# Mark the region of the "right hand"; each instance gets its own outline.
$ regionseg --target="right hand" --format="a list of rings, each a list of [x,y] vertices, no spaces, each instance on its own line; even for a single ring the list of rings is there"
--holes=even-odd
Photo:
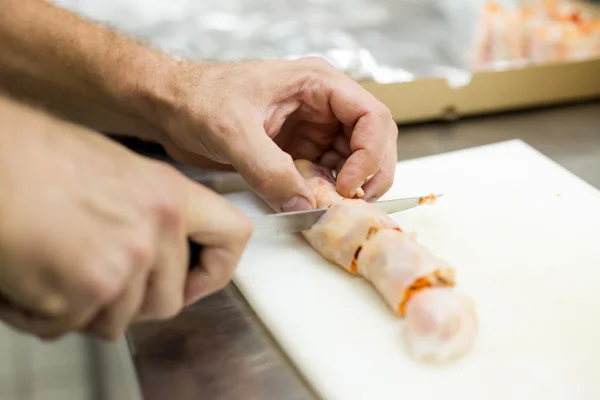
[[[249,219],[220,196],[188,179],[170,166],[141,157],[95,133],[0,100],[0,319],[20,330],[45,338],[55,338],[71,331],[82,331],[106,339],[117,339],[132,322],[147,319],[162,319],[174,316],[185,306],[224,287],[228,282],[253,229]],[[199,266],[188,273],[187,237],[203,245]]]

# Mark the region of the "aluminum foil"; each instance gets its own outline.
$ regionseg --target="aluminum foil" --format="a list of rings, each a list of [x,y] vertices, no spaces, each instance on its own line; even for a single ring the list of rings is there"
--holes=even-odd
[[[286,58],[290,59],[313,55],[323,57],[358,80],[372,80],[382,83],[409,81],[423,76],[442,76],[457,84],[469,79],[468,53],[473,44],[476,27],[482,5],[482,0],[203,0],[53,0],[58,4],[145,40],[176,56],[201,60],[235,61],[253,59]]]
[[[520,67],[531,62],[559,62],[600,55],[600,23],[592,21],[586,25],[574,23],[572,10],[557,5],[556,0],[450,0],[100,0],[51,0],[55,3],[142,39],[177,57],[201,60],[233,61],[278,58],[292,59],[307,56],[321,56],[357,80],[370,80],[381,83],[405,82],[424,77],[445,77],[451,87],[460,86],[469,83],[473,71]]]

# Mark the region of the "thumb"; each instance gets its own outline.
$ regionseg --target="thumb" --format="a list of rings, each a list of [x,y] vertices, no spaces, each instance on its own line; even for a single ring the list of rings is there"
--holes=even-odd
[[[283,151],[266,133],[261,122],[255,121],[250,124],[246,124],[241,135],[227,146],[227,157],[233,166],[256,192],[260,196],[277,212],[301,211],[316,208],[316,201],[314,196],[296,167],[291,156]]]

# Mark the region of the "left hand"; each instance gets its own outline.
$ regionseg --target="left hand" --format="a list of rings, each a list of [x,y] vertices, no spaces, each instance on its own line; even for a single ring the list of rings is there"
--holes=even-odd
[[[177,160],[199,166],[232,165],[263,199],[277,211],[296,211],[315,207],[314,197],[293,163],[293,159],[304,158],[337,171],[337,191],[344,197],[354,198],[358,188],[364,188],[364,200],[376,200],[392,186],[397,158],[397,127],[388,108],[355,81],[321,58],[307,58],[293,61],[282,60],[213,64],[182,62],[169,71],[169,87],[174,89],[166,100],[167,108],[157,113],[157,124],[166,134],[162,142],[168,152]]]

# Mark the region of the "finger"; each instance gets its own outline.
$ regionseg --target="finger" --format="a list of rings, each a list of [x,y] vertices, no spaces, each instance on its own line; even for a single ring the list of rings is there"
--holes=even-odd
[[[313,141],[309,138],[298,136],[292,143],[289,147],[283,147],[289,149],[288,152],[292,159],[306,159],[312,161],[321,154],[323,147]],[[295,134],[299,134],[297,131]]]
[[[329,126],[320,126],[316,130],[314,125],[304,121],[298,121],[293,117],[289,117],[273,140],[280,148],[285,150],[294,160],[303,159],[314,161],[322,154],[323,149],[328,147],[331,143],[337,131],[337,124]]]
[[[351,151],[349,140],[343,135],[338,135],[334,140],[333,146],[334,148],[342,157],[347,158],[352,154],[352,149]]]
[[[375,176],[371,179],[363,186],[364,194],[363,199],[370,201],[374,201],[384,195],[393,185],[395,172],[397,161],[397,152],[395,147],[391,143],[384,156],[384,160],[381,167]],[[395,137],[391,137],[390,142],[396,142]]]
[[[148,275],[148,269],[140,269],[138,273],[134,275],[128,284],[127,288],[113,304],[101,311],[90,323],[86,325],[82,331],[84,333],[93,335],[103,339],[111,340],[115,340],[121,337],[126,331],[129,325],[136,315],[142,304],[144,297]]]
[[[213,192],[198,185],[191,185],[188,207],[188,235],[196,242],[202,244],[203,249],[199,258],[200,264],[188,273],[185,290],[185,299],[184,303],[186,306],[198,300],[223,288],[230,280],[234,269],[238,264],[244,249],[252,233],[252,226],[249,218],[225,199]]]
[[[188,252],[187,248],[186,219],[182,225],[179,219],[165,219],[161,223],[156,262],[152,268],[146,284],[146,296],[137,318],[138,320],[161,319],[171,318],[181,311],[183,304],[185,282],[188,269]],[[187,199],[181,206],[185,216],[187,216]],[[186,193],[190,180],[182,177]],[[196,199],[197,205],[204,204],[200,199]]]
[[[340,194],[349,197],[354,197],[358,189],[366,183],[370,176],[377,174],[382,164],[390,134],[389,129],[386,131],[385,124],[381,118],[375,114],[370,113],[362,117],[355,126],[351,137],[350,146],[352,153],[347,159],[339,173],[336,188]]]
[[[239,255],[225,248],[215,247],[206,247],[200,256],[200,264],[190,271],[186,281],[184,306],[188,306],[207,296],[208,296],[224,288],[230,281],[235,267],[239,261]]]
[[[347,197],[354,197],[358,188],[365,184],[369,176],[376,174],[381,166],[391,136],[397,135],[397,127],[388,109],[378,100],[355,81],[345,76],[340,76],[336,74],[336,78],[331,80],[329,84],[331,107],[334,113],[347,129],[351,129],[350,148],[352,153],[348,158],[338,176],[336,187],[340,194]]]
[[[233,142],[227,143],[225,150],[227,158],[254,190],[276,211],[294,211],[307,210],[316,207],[316,201],[305,181],[295,167],[292,157],[280,149],[266,133],[259,117],[248,118],[248,120]]]
[[[129,241],[127,248],[130,251],[111,251],[104,249],[103,260],[99,262],[99,257],[95,257],[90,261],[77,262],[80,268],[68,273],[65,271],[55,277],[59,293],[64,293],[69,302],[69,307],[66,313],[48,322],[44,322],[45,335],[54,336],[71,331],[84,329],[106,309],[110,309],[113,304],[119,304],[130,286],[134,274],[140,267],[146,270],[154,258],[145,256],[146,252],[140,244],[147,241],[138,239],[141,231],[125,234],[123,243]],[[103,251],[100,249],[89,248],[91,252],[98,251]],[[67,251],[62,254],[69,254]],[[86,266],[85,262],[90,262]],[[133,264],[134,268],[129,268]]]
[[[318,165],[332,170],[336,170],[341,161],[343,162],[342,158],[338,152],[334,150],[329,150],[324,153],[318,161]]]

